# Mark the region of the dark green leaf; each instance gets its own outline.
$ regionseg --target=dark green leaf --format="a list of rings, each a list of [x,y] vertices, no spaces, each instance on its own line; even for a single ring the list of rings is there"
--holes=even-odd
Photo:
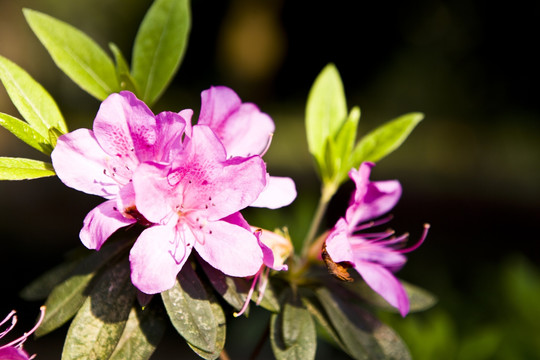
[[[155,0],[142,22],[137,34],[133,50],[132,67],[132,73],[137,84],[140,88],[142,99],[149,105],[153,104],[162,93],[175,75],[185,51],[191,24],[189,0]]]
[[[267,284],[262,298],[259,305],[263,308],[269,311],[276,313],[280,311],[280,304],[270,278]],[[259,291],[257,290],[253,293],[252,300],[257,301],[259,297]]]
[[[310,91],[307,102],[306,109],[306,130],[309,149],[310,153],[314,156],[320,167],[324,161],[324,154],[328,138],[334,138],[337,133],[347,118],[347,105],[342,82],[339,74],[336,68],[333,64],[328,64],[321,72],[316,79]]]
[[[315,325],[309,312],[304,306],[298,295],[293,293],[292,289],[287,289],[284,294],[280,313],[271,315],[270,333],[271,343],[274,354],[277,360],[290,359],[305,359],[307,360],[315,358],[317,340],[316,335]]]
[[[222,296],[224,300],[232,306],[237,311],[242,308],[247,298],[250,287],[250,283],[244,278],[233,277],[223,274],[220,270],[216,269],[201,259],[199,262],[215,290]]]
[[[138,97],[140,97],[139,91],[135,81],[131,75],[130,70],[128,64],[120,50],[114,43],[110,43],[109,46],[111,50],[114,55],[116,63],[116,71],[118,82],[120,85],[121,90],[127,90],[132,92]]]
[[[339,335],[342,341],[348,349],[348,353],[356,359],[385,359],[384,352],[376,340],[373,335],[375,328],[372,323],[358,313],[352,305],[347,303],[336,296],[326,288],[320,288],[316,290],[316,294],[320,303],[323,307],[329,318],[333,326]]]
[[[126,359],[135,360],[142,360],[149,359],[155,350],[165,331],[166,324],[161,314],[150,307],[144,309],[134,306],[131,310],[129,317],[119,342],[109,360],[122,360]]]
[[[36,336],[42,336],[54,330],[62,325],[76,314],[89,295],[89,291],[86,291],[94,277],[102,267],[111,262],[132,244],[128,241],[113,241],[109,239],[108,243],[103,246],[100,251],[93,253],[80,262],[74,269],[70,277],[53,289],[46,302],[47,310],[43,321],[39,328],[35,332]]]
[[[136,291],[131,282],[129,262],[127,258],[112,267],[106,269],[99,279],[72,322],[65,340],[62,356],[62,360],[79,359],[108,359],[118,344],[123,332],[135,299]]]
[[[35,131],[40,134],[43,138],[48,139],[48,129],[54,127],[60,130],[64,133],[68,131],[64,120],[56,103],[48,92],[25,71],[14,63],[5,58],[0,55],[0,77],[7,91],[10,98],[22,116]]]
[[[27,123],[9,115],[0,112],[0,125],[9,131],[18,138],[39,151],[49,156],[52,151],[53,146],[50,142],[39,133],[35,130]]]
[[[46,272],[34,280],[21,291],[20,296],[27,301],[34,301],[46,299],[54,288],[56,286],[63,281],[66,280],[80,260],[74,260],[70,261],[67,261]]]
[[[30,159],[20,158],[0,157],[0,180],[23,180],[39,178],[43,177],[54,176],[55,174],[52,164],[41,161]]]
[[[177,281],[174,287],[162,293],[162,298],[169,317],[172,323],[180,335],[187,341],[189,346],[198,354],[205,359],[215,359],[220,355],[225,343],[225,333],[226,327],[225,320],[225,316],[221,307],[211,292],[208,291],[191,266],[188,261],[179,273]]]
[[[361,163],[365,161],[376,162],[380,160],[398,148],[405,140],[414,128],[425,116],[420,113],[409,113],[382,125],[369,133],[362,138],[357,145],[354,150],[352,158],[352,167],[358,168]]]
[[[97,43],[81,31],[64,22],[34,10],[23,9],[26,19],[33,31],[47,50],[58,67],[68,75],[74,82],[91,95],[103,101],[108,95],[119,90],[114,64],[111,59]]]

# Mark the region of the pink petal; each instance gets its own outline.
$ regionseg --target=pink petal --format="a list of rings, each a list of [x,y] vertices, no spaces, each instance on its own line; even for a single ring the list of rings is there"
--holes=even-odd
[[[145,161],[151,159],[153,154],[153,146],[157,140],[155,119],[154,115],[144,103],[135,97],[135,95],[127,91],[112,94],[102,102],[95,119],[93,127],[96,137],[102,148],[110,155],[122,158],[124,163],[129,166],[133,166],[140,161]]]
[[[198,240],[195,244],[195,248],[199,255],[208,263],[215,268],[230,276],[240,277],[251,276],[258,272],[263,263],[263,256],[262,251],[254,234],[244,228],[222,221],[209,222],[201,231],[194,233]]]
[[[77,190],[111,199],[118,192],[119,188],[118,182],[113,179],[108,173],[109,166],[112,160],[110,156],[105,153],[98,143],[92,131],[87,129],[79,129],[58,138],[57,145],[51,155],[53,166],[58,176],[64,184]]]
[[[354,169],[349,173],[356,185],[356,191],[349,207],[346,213],[347,222],[353,227],[359,223],[376,218],[390,211],[397,203],[401,197],[402,189],[400,183],[394,180],[370,182],[368,179],[371,169],[375,165],[371,163],[363,163],[358,171]]]
[[[153,155],[152,160],[158,162],[170,162],[174,157],[182,148],[182,136],[186,127],[186,123],[190,122],[192,111],[190,110],[186,110],[179,114],[171,112],[162,112],[156,116],[157,138],[153,151]],[[182,113],[188,118],[185,119],[182,115]]]
[[[135,243],[130,252],[131,275],[132,283],[142,292],[148,294],[154,294],[162,292],[169,289],[174,285],[177,275],[188,258],[190,254],[194,240],[192,234],[188,231],[179,231],[173,226],[153,226],[143,231]],[[185,246],[189,242],[191,246]]]
[[[409,311],[409,300],[404,288],[391,272],[382,266],[373,263],[360,261],[354,264],[354,267],[372,289],[384,298],[389,304],[398,309],[403,317],[406,316]]]
[[[82,242],[87,248],[99,250],[105,241],[117,230],[122,227],[135,223],[136,219],[128,219],[121,215],[121,214],[117,209],[116,200],[109,200],[99,205],[89,212],[85,218],[83,227],[80,232],[80,238]]]
[[[268,176],[266,186],[255,201],[249,205],[255,207],[262,207],[271,209],[275,209],[289,205],[293,202],[297,195],[294,181],[290,178],[286,177],[280,177]]]
[[[24,350],[11,346],[7,347],[0,348],[0,359],[5,360],[29,360],[29,356]]]
[[[274,123],[268,115],[260,111],[257,106],[251,103],[242,103],[234,91],[225,87],[213,87],[208,90],[202,92],[201,96],[202,100],[201,111],[198,124],[204,124],[210,126],[216,133],[225,146],[229,157],[259,155],[266,149],[268,144],[275,129]]]
[[[333,229],[329,234],[326,240],[326,251],[330,256],[333,261],[337,263],[346,261],[347,262],[354,263],[354,256],[349,240],[348,225],[344,219],[340,218]]]

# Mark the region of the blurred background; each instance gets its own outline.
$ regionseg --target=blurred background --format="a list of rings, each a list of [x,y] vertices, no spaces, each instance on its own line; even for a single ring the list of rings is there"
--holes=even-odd
[[[226,85],[236,90],[242,100],[256,103],[276,121],[274,143],[265,157],[270,173],[294,177],[299,193],[297,203],[280,212],[253,211],[245,215],[250,221],[269,227],[288,225],[293,238],[302,239],[317,201],[319,185],[307,148],[303,126],[305,101],[314,79],[327,63],[335,63],[343,79],[349,108],[358,104],[362,111],[359,136],[396,116],[413,111],[425,112],[426,117],[400,149],[379,163],[371,175],[373,180],[400,179],[404,192],[391,224],[398,232],[410,232],[412,241],[419,238],[424,221],[432,225],[426,244],[409,256],[409,262],[398,276],[433,292],[440,300],[434,308],[402,319],[391,314],[380,315],[408,342],[414,359],[540,359],[540,240],[537,229],[540,219],[540,109],[538,104],[539,56],[536,50],[540,4],[521,1],[497,4],[478,0],[421,1],[400,3],[336,1],[330,2],[242,0],[215,1],[193,0],[193,23],[187,53],[174,82],[154,108],[154,112],[200,107],[200,92],[212,85]],[[17,293],[36,276],[62,261],[64,252],[82,246],[77,237],[85,214],[102,200],[64,187],[56,177],[23,182],[0,182],[0,223],[2,281],[0,318],[14,308],[19,311],[20,324],[15,331],[21,333],[32,326],[40,304],[22,301]],[[81,0],[66,2],[51,0],[0,0],[0,54],[22,66],[55,97],[71,129],[90,126],[100,103],[81,90],[59,70],[28,27],[21,12],[23,6],[39,10],[79,27],[106,49],[109,41],[117,44],[128,58],[138,26],[151,0]],[[267,320],[263,312],[253,311],[252,317],[261,317],[260,328],[245,334],[245,319],[229,320],[230,356],[242,359],[253,347]],[[37,340],[28,340],[26,348],[43,359],[58,359],[67,327]],[[0,155],[46,159],[0,128]],[[194,357],[171,328],[154,358]],[[348,182],[332,201],[326,226],[330,228],[346,207],[353,185]],[[1,86],[0,111],[19,116]],[[321,343],[318,358],[344,356]],[[271,357],[268,344],[260,358]]]

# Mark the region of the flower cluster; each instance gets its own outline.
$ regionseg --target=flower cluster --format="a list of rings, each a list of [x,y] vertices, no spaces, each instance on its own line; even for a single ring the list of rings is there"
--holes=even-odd
[[[323,257],[329,268],[334,269],[334,274],[343,280],[350,281],[347,273],[342,264],[352,266],[362,277],[369,286],[399,311],[403,317],[409,312],[409,300],[404,288],[392,273],[399,270],[407,261],[403,254],[414,250],[420,246],[425,239],[429,225],[425,224],[423,235],[417,244],[409,248],[396,248],[408,238],[408,233],[394,238],[392,230],[376,233],[356,233],[360,231],[387,222],[389,218],[377,221],[365,222],[379,217],[392,209],[398,201],[402,191],[400,183],[394,180],[386,181],[369,181],[369,177],[373,163],[366,162],[361,164],[359,170],[353,169],[348,173],[356,186],[356,190],[352,197],[344,218],[340,218],[327,237],[323,251]]]
[[[22,349],[23,344],[26,340],[39,326],[43,320],[45,313],[45,308],[43,305],[40,309],[40,316],[36,324],[30,331],[26,332],[20,337],[4,345],[0,345],[0,359],[5,360],[26,360],[33,359],[35,355],[30,356]],[[15,311],[11,311],[6,317],[5,319],[0,322],[0,327],[7,323],[11,318],[11,323],[6,330],[0,332],[0,338],[2,338],[10,332],[15,326],[17,322],[17,317]]]
[[[98,250],[117,229],[136,223],[146,226],[131,249],[130,258],[132,283],[143,293],[155,294],[173,287],[177,275],[194,249],[202,259],[226,275],[244,277],[256,275],[263,265],[266,249],[239,212],[249,206],[276,208],[290,204],[296,196],[294,182],[289,178],[270,177],[261,157],[268,147],[274,130],[274,122],[253,104],[243,103],[233,91],[225,87],[213,87],[202,92],[202,104],[197,125],[191,125],[192,110],[183,110],[178,113],[166,112],[154,115],[148,107],[133,94],[126,91],[111,95],[102,103],[94,121],[93,130],[79,129],[60,137],[51,156],[56,173],[65,185],[78,190],[103,197],[107,200],[95,208],[86,216],[80,237],[85,247]]]

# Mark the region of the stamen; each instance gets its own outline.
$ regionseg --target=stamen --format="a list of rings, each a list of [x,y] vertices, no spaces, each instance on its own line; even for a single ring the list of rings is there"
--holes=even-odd
[[[17,318],[15,310],[12,310],[2,322],[0,322],[0,326],[7,322],[10,318],[12,320],[11,323],[11,325],[6,330],[1,333],[0,334],[0,338],[1,338],[11,331],[17,322]]]
[[[265,154],[268,150],[272,142],[273,134],[274,133],[270,133],[268,138],[267,143],[265,147],[258,156],[262,156],[261,157],[265,155]]]
[[[255,275],[251,286],[246,299],[243,306],[239,312],[234,312],[233,315],[234,317],[238,317],[242,315],[247,309],[252,296],[254,291],[255,285],[261,273],[262,267]]]
[[[422,244],[425,240],[427,236],[428,231],[430,227],[430,224],[426,223],[425,225],[424,223],[424,229],[421,237],[419,241],[414,245],[408,248],[397,250],[395,250],[401,253],[406,253],[411,252],[415,250],[422,245]]]
[[[33,328],[29,331],[24,333],[20,338],[16,339],[9,343],[2,346],[2,348],[8,347],[11,346],[18,346],[22,345],[31,334],[34,333],[41,324],[43,320],[45,315],[45,311],[46,307],[41,305],[40,310],[40,316],[37,322]],[[14,312],[12,312],[13,314],[14,320],[11,321],[16,323],[16,316],[14,316]],[[14,324],[9,328],[11,329],[14,325]]]
[[[354,232],[358,231],[377,226],[381,225],[388,222],[393,219],[393,215],[389,215],[381,219],[368,222],[360,225],[354,228]]]

